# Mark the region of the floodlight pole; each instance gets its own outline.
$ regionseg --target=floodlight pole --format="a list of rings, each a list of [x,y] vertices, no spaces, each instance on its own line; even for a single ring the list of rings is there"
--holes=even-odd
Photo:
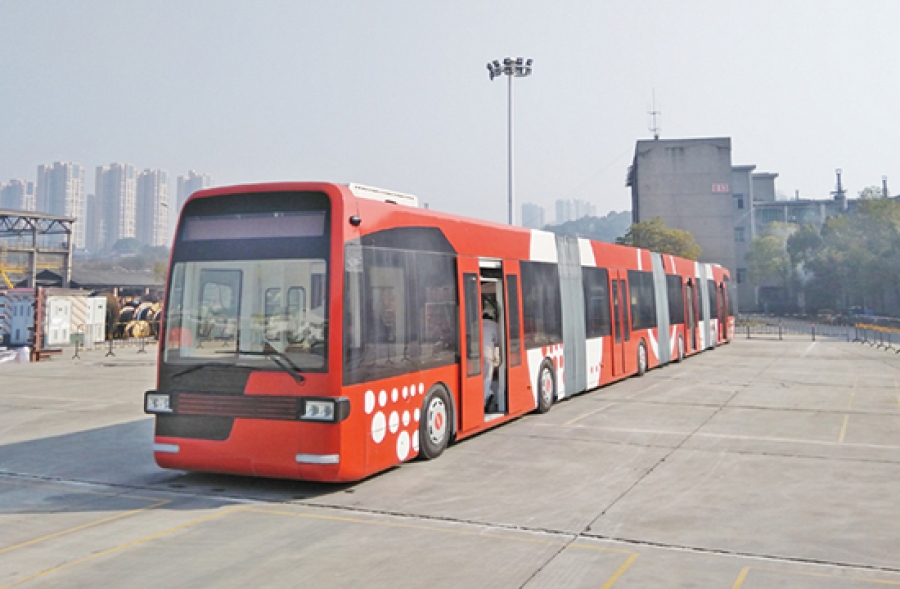
[[[513,131],[513,76],[509,74],[508,79],[508,225],[515,226],[514,192],[514,162]]]
[[[514,124],[513,77],[524,77],[531,74],[533,60],[521,58],[513,59],[508,57],[503,60],[502,66],[498,59],[487,64],[491,80],[500,75],[506,75],[508,79],[508,221],[509,225],[515,225],[514,172],[514,157],[513,136]]]

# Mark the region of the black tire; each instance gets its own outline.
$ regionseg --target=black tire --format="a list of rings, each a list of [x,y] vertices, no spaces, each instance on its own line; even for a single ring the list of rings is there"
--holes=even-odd
[[[556,374],[550,361],[545,359],[539,370],[537,378],[536,389],[538,391],[536,412],[543,414],[549,411],[556,399],[557,386],[556,379]]]
[[[637,376],[642,376],[646,373],[648,365],[647,352],[645,344],[643,339],[639,344],[637,355]]]
[[[685,355],[685,348],[683,336],[679,334],[678,338],[677,349],[677,358],[676,362],[680,362],[684,359]]]
[[[452,411],[447,391],[442,386],[436,385],[430,389],[424,400],[419,428],[420,446],[420,456],[426,460],[434,459],[440,456],[449,443],[451,435]]]

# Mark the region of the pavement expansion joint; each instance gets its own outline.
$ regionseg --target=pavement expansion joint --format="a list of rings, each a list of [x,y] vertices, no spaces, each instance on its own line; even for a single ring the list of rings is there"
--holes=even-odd
[[[527,526],[498,522],[481,521],[455,517],[408,513],[391,510],[365,508],[305,500],[293,500],[295,501],[278,502],[287,505],[303,506],[375,516],[389,517],[407,520],[435,522],[446,523],[484,528],[494,528],[506,531],[563,536],[573,541],[581,535],[570,531],[547,528]]]
[[[875,571],[893,574],[900,574],[900,567],[859,563],[853,563],[812,558],[765,554],[721,549],[716,549],[643,540],[637,540],[587,532],[578,535],[586,538],[623,544],[629,546],[648,547],[685,552],[756,559],[767,562],[814,565],[821,566],[835,567],[852,570],[869,571]]]
[[[679,450],[704,427],[714,418],[720,414],[742,391],[747,389],[757,378],[751,378],[740,388],[732,393],[727,400],[723,403],[692,431],[688,434],[677,444],[673,447],[639,477],[617,497],[614,499],[586,526],[585,531],[590,530],[593,525],[618,503],[639,485],[659,467],[663,464]],[[757,376],[764,374],[774,365],[779,361],[776,359],[758,371]]]

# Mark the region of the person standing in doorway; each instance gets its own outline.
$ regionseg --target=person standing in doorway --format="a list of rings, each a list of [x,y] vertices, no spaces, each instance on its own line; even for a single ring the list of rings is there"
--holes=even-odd
[[[497,368],[494,361],[495,354],[500,345],[500,332],[499,325],[496,321],[492,311],[485,311],[483,314],[482,329],[483,341],[483,353],[484,397],[485,407],[497,406],[496,398],[492,401],[491,397],[497,393],[493,388],[494,378],[494,373]]]

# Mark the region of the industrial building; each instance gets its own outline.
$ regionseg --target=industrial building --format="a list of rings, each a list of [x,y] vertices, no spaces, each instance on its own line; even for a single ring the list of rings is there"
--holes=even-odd
[[[838,170],[837,187],[832,199],[777,199],[775,185],[777,173],[757,172],[754,165],[731,165],[731,138],[699,138],[668,140],[642,140],[637,142],[633,164],[629,170],[628,183],[632,191],[632,215],[634,223],[661,217],[669,228],[689,231],[703,250],[699,261],[719,263],[728,268],[736,285],[738,308],[748,310],[757,309],[759,293],[749,284],[746,257],[751,240],[762,234],[769,223],[776,222],[822,225],[828,217],[853,211],[857,202],[846,198]]]

